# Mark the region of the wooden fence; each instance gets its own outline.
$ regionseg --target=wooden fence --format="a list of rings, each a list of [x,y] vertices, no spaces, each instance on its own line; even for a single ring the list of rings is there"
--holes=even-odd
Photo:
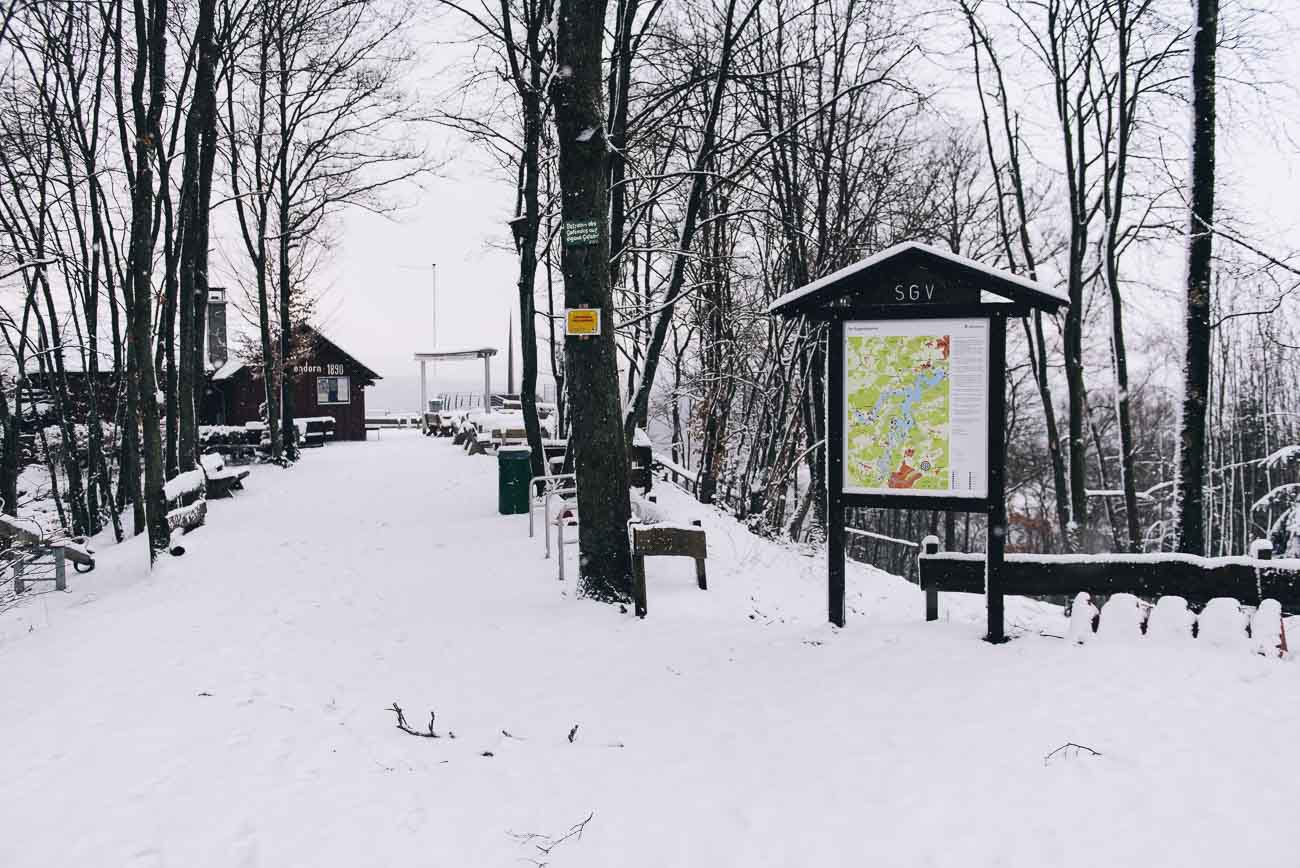
[[[1008,554],[998,577],[1001,590],[1008,595],[1035,597],[1072,597],[1079,592],[1103,596],[1124,593],[1151,600],[1176,594],[1195,606],[1219,597],[1230,597],[1252,607],[1267,599],[1277,600],[1286,612],[1300,612],[1300,559],[1273,560],[1267,542],[1253,546],[1254,557],[1207,558],[1178,554],[1036,555]],[[983,554],[941,553],[936,537],[926,538],[919,559],[920,585],[926,593],[926,620],[938,619],[938,592],[985,593],[985,563]]]

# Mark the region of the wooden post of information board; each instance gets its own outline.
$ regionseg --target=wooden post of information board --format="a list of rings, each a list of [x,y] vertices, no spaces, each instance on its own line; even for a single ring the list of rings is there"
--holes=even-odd
[[[844,502],[843,498],[844,414],[844,324],[842,320],[834,320],[829,323],[827,357],[827,388],[828,404],[825,455],[827,502],[828,612],[830,622],[839,627],[845,627],[845,573],[846,567]]]
[[[1004,600],[1000,576],[1005,557],[1006,532],[1005,477],[1005,389],[1006,317],[994,314],[990,319],[988,399],[989,399],[988,430],[989,503],[986,536],[986,570],[985,581],[987,624],[986,640],[992,643],[1006,642],[1004,623]]]

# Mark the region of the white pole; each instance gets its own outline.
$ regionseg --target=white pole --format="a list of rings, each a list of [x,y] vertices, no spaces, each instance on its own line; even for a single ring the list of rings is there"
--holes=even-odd
[[[432,326],[433,342],[432,351],[437,353],[438,349],[437,308],[437,264],[432,262],[431,267],[432,297]],[[433,366],[434,375],[436,378],[436,362]],[[427,403],[422,406],[422,411],[428,407]]]
[[[490,355],[485,352],[483,356],[484,362],[484,413],[491,412],[490,395]]]
[[[420,361],[420,400],[419,416],[420,430],[425,432],[426,428],[425,419],[428,406],[427,395],[426,361],[422,359]]]

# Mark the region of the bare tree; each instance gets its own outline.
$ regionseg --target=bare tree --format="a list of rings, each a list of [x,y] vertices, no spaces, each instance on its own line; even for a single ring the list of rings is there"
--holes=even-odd
[[[1193,130],[1191,161],[1191,191],[1187,253],[1186,346],[1183,407],[1179,436],[1179,464],[1177,494],[1178,551],[1202,555],[1206,548],[1203,485],[1205,465],[1206,427],[1210,379],[1213,232],[1215,188],[1216,60],[1219,8],[1218,0],[1197,0],[1191,81]]]
[[[608,148],[603,119],[602,48],[606,0],[559,0],[555,74],[550,83],[559,149],[559,182],[562,195],[563,245],[561,256],[567,308],[589,307],[600,310],[604,325],[599,335],[587,338],[569,337],[566,341],[566,362],[578,504],[582,521],[579,540],[581,593],[594,599],[625,602],[631,599],[631,562],[627,526],[630,515],[627,456],[621,424],[613,306],[609,288],[608,181]]]

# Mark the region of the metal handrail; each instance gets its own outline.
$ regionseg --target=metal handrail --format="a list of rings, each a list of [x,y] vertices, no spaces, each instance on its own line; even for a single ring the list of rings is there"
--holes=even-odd
[[[534,507],[537,499],[548,500],[551,494],[560,493],[574,493],[575,489],[558,492],[552,487],[562,480],[573,479],[576,487],[576,474],[571,473],[567,474],[560,474],[537,476],[530,479],[529,484],[529,538],[533,538],[535,534],[534,525]],[[539,481],[546,486],[540,498],[533,496],[534,487]],[[548,558],[549,556],[549,535],[548,537]],[[549,511],[546,524],[549,524]]]
[[[544,523],[546,548],[544,558],[549,559],[551,550],[550,546],[549,527],[551,523],[550,514],[551,497],[556,496],[561,496],[567,494],[576,494],[577,489],[574,487],[565,489],[554,489],[545,496],[544,501]],[[557,516],[557,523],[560,521]]]
[[[575,538],[571,540],[566,540],[564,534],[565,520],[558,517],[556,521],[558,578],[562,582],[565,578],[565,568],[564,546],[577,544],[580,538]],[[577,522],[575,517],[574,523],[576,526]]]

